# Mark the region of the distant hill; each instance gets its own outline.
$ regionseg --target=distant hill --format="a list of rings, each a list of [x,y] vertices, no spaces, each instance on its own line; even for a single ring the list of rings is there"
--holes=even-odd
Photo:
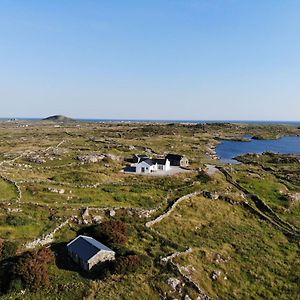
[[[53,115],[55,116],[50,116],[41,120],[45,121],[61,122],[74,122],[77,120],[61,115]]]

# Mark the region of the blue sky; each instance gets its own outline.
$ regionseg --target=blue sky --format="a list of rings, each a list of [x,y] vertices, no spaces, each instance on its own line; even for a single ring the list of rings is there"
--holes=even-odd
[[[0,98],[1,108],[0,117],[43,117],[54,114],[62,114],[73,117],[86,118],[183,119],[300,120],[300,0],[169,0],[134,1],[100,0],[53,0],[49,1],[17,0],[0,0]]]

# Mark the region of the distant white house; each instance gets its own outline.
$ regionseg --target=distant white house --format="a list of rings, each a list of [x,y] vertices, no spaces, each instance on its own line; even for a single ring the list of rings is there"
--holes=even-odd
[[[142,161],[137,164],[136,167],[136,173],[151,173],[156,171],[158,167],[156,162],[155,164],[153,161],[154,160],[148,159],[143,161]]]
[[[150,173],[155,172],[159,170],[163,171],[167,171],[166,172],[170,170],[170,161],[166,159],[147,159],[140,162],[136,165],[136,173]]]
[[[157,166],[158,166],[158,170],[166,171],[166,172],[170,170],[171,169],[170,165],[171,165],[169,160],[167,159],[155,159],[152,161],[156,162]]]

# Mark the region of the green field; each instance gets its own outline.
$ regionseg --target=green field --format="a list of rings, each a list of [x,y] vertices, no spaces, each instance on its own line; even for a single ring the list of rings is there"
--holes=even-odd
[[[280,135],[297,135],[299,130],[295,127],[271,125],[207,124],[96,123],[65,123],[56,128],[52,122],[18,122],[0,122],[0,180],[0,238],[17,243],[17,255],[26,251],[25,245],[49,233],[69,218],[69,223],[55,233],[52,246],[70,241],[80,232],[95,223],[95,218],[105,220],[120,220],[128,225],[128,241],[124,247],[147,258],[139,270],[126,274],[114,274],[101,279],[91,279],[77,270],[63,268],[57,261],[49,266],[50,285],[44,289],[22,293],[2,294],[3,299],[183,299],[187,295],[194,300],[200,295],[196,285],[206,294],[214,299],[298,299],[300,292],[300,264],[299,253],[300,203],[289,199],[300,191],[300,168],[298,162],[276,163],[277,155],[247,156],[240,159],[245,163],[224,167],[236,185],[220,172],[210,176],[205,173],[205,164],[224,166],[222,162],[214,158],[214,147],[223,139],[240,139],[245,135],[268,137]],[[190,162],[190,172],[164,177],[152,177],[121,173],[128,160],[133,154],[146,153],[151,156],[164,155],[170,152],[187,155]],[[151,228],[145,226],[146,222],[154,219],[170,209],[178,198],[196,191],[201,194],[183,201],[165,218]],[[266,211],[252,201],[249,194],[254,194],[273,211]],[[97,154],[102,157],[97,163],[87,163],[78,158]],[[160,259],[176,252],[182,253],[166,264]],[[167,281],[175,277],[181,282],[175,291]],[[83,220],[82,213],[87,207],[90,211],[87,219]],[[209,199],[210,193],[219,195],[217,200]],[[189,247],[191,252],[184,253]]]

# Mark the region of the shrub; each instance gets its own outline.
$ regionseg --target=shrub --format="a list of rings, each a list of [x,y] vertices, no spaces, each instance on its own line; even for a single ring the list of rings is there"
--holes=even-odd
[[[126,223],[119,221],[106,221],[94,227],[93,232],[94,230],[93,235],[94,235],[96,239],[113,244],[119,244],[123,245],[127,243],[128,239],[128,227]]]
[[[8,241],[4,241],[2,245],[2,249],[1,258],[4,259],[15,256],[17,248],[17,246],[14,242]]]
[[[123,194],[118,194],[113,197],[115,201],[122,202],[126,202],[127,200],[127,196]]]
[[[130,255],[128,256],[122,256],[118,258],[117,259],[115,263],[114,270],[117,273],[126,273],[134,271],[140,266],[140,260],[139,256],[135,255]]]
[[[16,278],[12,279],[9,283],[8,289],[7,291],[8,293],[17,292],[17,293],[21,291],[24,288],[23,283],[21,279],[22,278]]]
[[[9,215],[6,219],[6,223],[11,226],[22,226],[27,225],[32,223],[33,222],[29,219],[25,218],[23,218],[20,216]]]
[[[205,183],[209,182],[211,179],[209,175],[205,172],[202,169],[197,175],[197,177],[196,177],[200,182]]]
[[[27,252],[18,258],[15,264],[12,269],[13,280],[20,279],[25,287],[31,290],[35,290],[49,285],[48,268],[48,264],[53,261],[54,255],[52,251],[48,248],[44,248],[36,252]]]
[[[113,266],[113,272],[119,274],[123,274],[136,271],[141,265],[142,263],[141,257],[137,255],[130,255],[126,256],[121,256],[116,259]]]
[[[111,193],[115,192],[117,190],[116,187],[112,186],[105,186],[107,187],[103,187],[102,189],[104,192]]]
[[[36,255],[37,260],[41,263],[48,264],[54,262],[55,256],[53,252],[50,248],[43,248],[39,250]]]
[[[2,255],[2,253],[4,245],[4,240],[0,238],[0,258]]]

